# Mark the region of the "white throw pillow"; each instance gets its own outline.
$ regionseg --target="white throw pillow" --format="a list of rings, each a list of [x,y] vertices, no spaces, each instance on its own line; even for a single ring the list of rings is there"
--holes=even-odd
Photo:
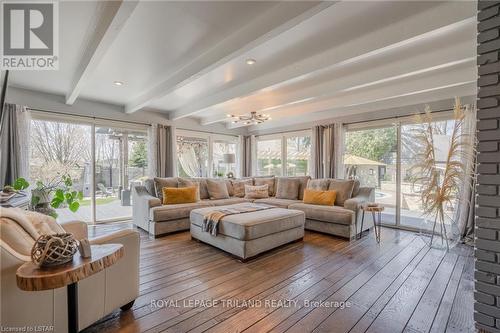
[[[266,185],[253,186],[249,185],[245,185],[245,198],[250,199],[257,199],[268,198],[269,196],[268,188],[268,184],[264,184]]]

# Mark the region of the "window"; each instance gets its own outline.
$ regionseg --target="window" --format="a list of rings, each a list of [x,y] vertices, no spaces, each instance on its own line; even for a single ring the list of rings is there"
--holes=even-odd
[[[209,153],[208,146],[208,139],[184,136],[177,136],[177,165],[178,175],[182,177],[208,177],[208,157]]]
[[[257,141],[257,176],[267,175],[282,176],[282,141],[280,137],[276,139],[265,139]]]
[[[302,176],[309,175],[309,163],[311,156],[311,136],[294,136],[286,138],[286,149],[287,153],[286,166],[286,176]]]
[[[310,171],[309,169],[311,154],[311,132],[293,132],[282,135],[262,136],[257,138],[257,159],[256,172],[258,176],[267,175],[271,175],[280,176],[284,175],[289,176],[300,176],[309,175]]]
[[[181,177],[205,177],[222,178],[227,177],[228,172],[232,172],[235,177],[239,174],[236,165],[238,158],[238,138],[234,136],[229,136],[182,130],[178,130],[176,139],[177,145],[177,174]]]
[[[212,168],[214,177],[225,177],[230,171],[234,176],[236,173],[236,164],[237,143],[220,140],[215,140],[213,144],[213,155]]]
[[[49,182],[60,174],[69,174],[73,181],[74,190],[81,191],[84,197],[77,212],[73,213],[67,207],[62,207],[56,210],[60,222],[75,220],[94,222],[130,219],[132,215],[131,196],[131,185],[140,184],[146,178],[148,162],[147,125],[139,125],[115,122],[109,127],[99,121],[84,117],[54,116],[32,112],[30,143],[29,176],[31,183],[40,180],[45,183]]]

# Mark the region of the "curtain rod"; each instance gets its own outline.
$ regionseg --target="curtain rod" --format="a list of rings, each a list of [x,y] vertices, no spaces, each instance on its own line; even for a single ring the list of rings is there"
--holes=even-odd
[[[45,110],[36,108],[27,107],[27,110],[56,114],[66,116],[73,116],[98,120],[114,121],[126,123],[142,125],[151,126],[151,124],[147,123],[123,120],[115,120],[117,119],[99,117],[82,115],[74,114],[63,112],[49,110]]]

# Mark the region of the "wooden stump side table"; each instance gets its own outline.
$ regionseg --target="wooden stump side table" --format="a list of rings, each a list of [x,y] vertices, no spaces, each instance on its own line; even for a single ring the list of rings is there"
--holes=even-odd
[[[377,243],[380,243],[381,225],[381,214],[384,209],[384,207],[379,205],[377,206],[371,206],[366,205],[362,206],[362,208],[363,213],[362,214],[361,229],[359,234],[359,238],[363,237],[362,236],[364,220],[365,216],[365,212],[371,212],[372,214],[374,227],[374,231]]]
[[[104,244],[102,245],[91,245],[92,256],[89,258],[82,258],[77,251],[72,261],[62,265],[51,267],[39,267],[32,262],[26,262],[17,269],[16,276],[17,285],[21,290],[28,291],[36,291],[49,290],[67,286],[68,333],[75,333],[79,331],[78,325],[78,281],[82,280],[116,263],[124,254],[123,244]]]

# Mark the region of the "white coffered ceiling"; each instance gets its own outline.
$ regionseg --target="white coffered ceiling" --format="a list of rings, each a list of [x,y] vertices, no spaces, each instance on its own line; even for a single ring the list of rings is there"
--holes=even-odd
[[[471,1],[453,2],[422,1],[418,2],[371,1],[325,2],[199,2],[135,1],[79,2],[60,2],[60,70],[55,72],[12,72],[11,84],[19,87],[63,95],[68,105],[81,98],[122,105],[124,112],[133,113],[151,109],[166,113],[172,121],[190,116],[204,125],[222,122],[229,128],[246,125],[230,123],[226,114],[242,115],[255,111],[272,115],[272,120],[260,125],[257,129],[268,129],[362,112],[374,112],[380,109],[435,101],[456,96],[474,95],[476,91],[476,3]],[[253,65],[245,64],[248,58],[258,61]],[[122,86],[114,86],[113,81],[125,82]]]

